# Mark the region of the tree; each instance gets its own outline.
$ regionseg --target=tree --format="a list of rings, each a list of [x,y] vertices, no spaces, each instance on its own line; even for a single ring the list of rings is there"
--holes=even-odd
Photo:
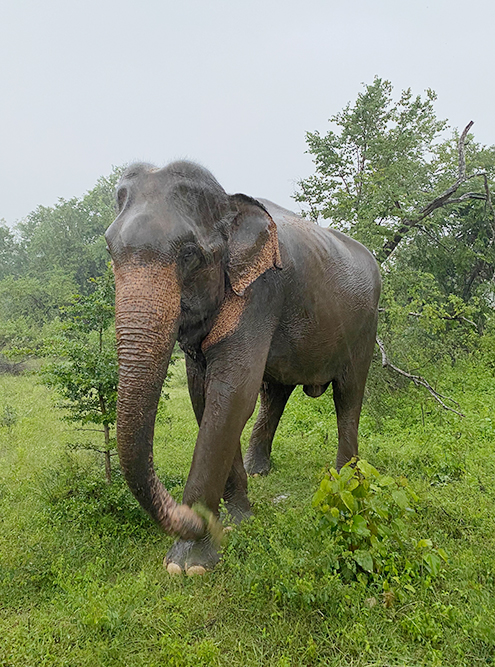
[[[71,305],[63,309],[63,323],[57,335],[45,342],[44,355],[51,359],[42,369],[41,374],[46,385],[55,389],[65,400],[61,407],[67,411],[67,419],[72,422],[80,423],[84,429],[89,424],[100,426],[103,437],[103,449],[98,446],[76,445],[78,447],[90,448],[103,453],[105,458],[106,481],[111,482],[111,457],[115,439],[111,437],[111,430],[116,420],[117,383],[118,379],[114,327],[114,291],[112,271],[108,268],[106,272],[101,278],[92,280],[94,288],[92,293],[86,296],[74,295]]]
[[[22,272],[23,259],[21,249],[17,241],[14,233],[7,225],[4,220],[0,220],[0,280],[10,275],[17,276]]]
[[[422,207],[427,201],[433,175],[436,169],[435,158],[439,136],[447,122],[437,120],[433,108],[435,94],[429,89],[424,100],[420,96],[413,98],[410,90],[404,91],[397,102],[393,103],[391,83],[375,77],[373,84],[366,86],[364,93],[360,93],[354,106],[349,105],[329,120],[336,125],[337,131],[330,130],[323,138],[318,132],[307,134],[308,151],[313,157],[316,173],[298,184],[301,189],[295,200],[308,204],[313,218],[324,217],[334,226],[350,233],[364,243],[378,255],[383,243],[392,238],[406,214]]]
[[[495,218],[491,192],[495,175],[495,148],[480,146],[469,133],[473,123],[445,139],[446,121],[437,119],[434,109],[435,93],[428,89],[422,98],[406,90],[394,101],[391,83],[376,77],[352,103],[330,119],[333,126],[324,137],[317,132],[307,134],[308,152],[313,156],[315,173],[301,182],[294,199],[306,205],[309,216],[317,222],[321,219],[363,242],[381,263],[384,286],[381,308],[380,336],[398,359],[410,368],[417,368],[444,355],[454,360],[459,351],[473,348],[493,303],[492,279],[495,273]]]
[[[101,276],[105,271],[108,258],[105,248],[104,232],[115,216],[114,203],[114,188],[122,170],[115,167],[109,177],[101,177],[92,189],[83,196],[66,201],[61,199],[54,207],[39,207],[31,213],[12,230],[0,222],[0,351],[5,355],[22,357],[22,351],[28,350],[35,354],[60,316],[61,308],[69,305],[72,294],[88,295],[95,288],[91,279]]]
[[[79,293],[86,294],[92,289],[89,280],[103,274],[108,258],[105,249],[104,233],[115,217],[114,188],[123,168],[114,168],[108,178],[100,178],[93,189],[80,198],[62,199],[53,207],[39,206],[17,225],[16,231],[19,237],[18,244],[25,263],[25,273],[32,277],[46,276],[58,271],[70,277],[78,287]]]

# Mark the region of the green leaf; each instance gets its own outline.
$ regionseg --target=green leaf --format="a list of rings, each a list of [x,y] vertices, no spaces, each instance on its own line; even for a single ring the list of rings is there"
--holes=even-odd
[[[395,484],[396,483],[393,477],[389,476],[382,476],[377,480],[377,484],[382,487],[390,486]]]
[[[432,541],[429,539],[420,539],[417,543],[416,548],[419,549],[432,547]]]
[[[406,491],[414,502],[418,502],[419,501],[419,497],[410,487],[406,487]]]
[[[347,490],[351,492],[353,492],[358,486],[359,488],[359,480],[354,477],[350,479],[347,485]]]
[[[320,485],[320,489],[327,494],[332,492],[332,484],[328,478],[324,478],[321,483]]]
[[[400,509],[404,510],[407,508],[409,503],[407,495],[404,490],[400,489],[396,489],[398,490],[393,490],[391,494],[394,500]]]
[[[368,572],[373,572],[373,559],[369,551],[361,550],[356,550],[353,554],[353,558],[359,566],[363,569]]]
[[[373,477],[377,478],[381,476],[378,471],[370,464],[365,460],[361,459],[357,462],[356,466],[363,474],[366,477]]]
[[[345,490],[340,492],[340,496],[343,502],[350,511],[353,512],[355,508],[355,500],[353,494],[348,491]]]
[[[340,475],[340,479],[344,482],[346,482],[352,478],[355,473],[355,472],[354,468],[350,467],[347,463],[341,470]]]
[[[323,501],[325,499],[326,495],[320,488],[315,493],[312,500],[312,506],[315,507],[319,506]]]
[[[371,533],[367,526],[367,523],[364,517],[360,515],[355,515],[352,520],[351,531],[352,532],[360,536],[366,537],[370,536]]]
[[[435,578],[438,574],[440,569],[441,561],[440,557],[436,554],[431,552],[423,555],[423,559],[430,574]]]

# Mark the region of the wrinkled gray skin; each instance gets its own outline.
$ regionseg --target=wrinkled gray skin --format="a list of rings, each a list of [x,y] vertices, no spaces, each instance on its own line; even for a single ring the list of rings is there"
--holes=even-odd
[[[180,536],[166,557],[171,572],[214,567],[219,553],[210,540],[204,522],[190,507],[199,502],[217,516],[221,497],[235,521],[250,515],[246,474],[268,473],[272,440],[287,401],[296,384],[302,384],[307,395],[319,397],[332,382],[338,425],[338,469],[358,453],[357,434],[363,394],[375,339],[380,280],[377,264],[366,248],[337,231],[321,228],[270,202],[239,195],[228,196],[208,170],[190,162],[175,162],[160,170],[142,163],[129,166],[117,186],[118,216],[105,234],[116,274],[116,322],[120,371],[118,397],[117,438],[121,465],[131,490],[148,513],[167,531]],[[158,400],[173,346],[177,338],[185,353],[189,390],[199,431],[182,505],[176,505],[158,479],[153,468],[153,432]],[[243,464],[239,437],[261,394],[260,410]]]

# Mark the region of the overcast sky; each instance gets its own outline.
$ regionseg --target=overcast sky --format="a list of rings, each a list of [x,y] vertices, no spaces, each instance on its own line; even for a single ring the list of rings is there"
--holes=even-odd
[[[59,197],[79,196],[92,187],[99,176],[108,174],[113,166],[141,159],[161,166],[175,158],[192,158],[210,169],[228,192],[240,192],[273,200],[297,210],[291,196],[298,180],[312,173],[312,162],[305,152],[305,131],[328,130],[328,118],[357,96],[364,83],[371,83],[375,75],[391,80],[396,94],[410,86],[416,95],[429,87],[438,93],[436,107],[439,117],[448,118],[453,127],[463,127],[472,118],[475,138],[483,144],[495,144],[494,112],[495,0],[143,0],[2,0],[0,4],[0,99],[2,114],[0,129],[0,216],[11,225],[39,205],[53,206]]]

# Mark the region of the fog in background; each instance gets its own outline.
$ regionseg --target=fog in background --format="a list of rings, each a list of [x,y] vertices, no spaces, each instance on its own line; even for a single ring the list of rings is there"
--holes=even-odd
[[[439,118],[448,118],[452,126],[462,128],[472,118],[477,142],[495,144],[493,87],[495,2],[488,0],[413,0],[349,0],[345,3],[330,0],[144,0],[138,2],[127,0],[3,0],[0,6],[0,95],[2,114],[0,129],[0,215],[10,226],[40,204],[50,206],[60,197],[80,196],[114,166],[140,159],[162,165],[176,158],[192,158],[210,169],[227,191],[268,198],[292,209],[299,208],[291,199],[297,180],[312,173],[312,162],[305,152],[305,131],[328,130],[328,119],[356,96],[375,75],[391,80],[396,95],[409,86],[416,95],[431,87],[439,94],[436,106]]]

